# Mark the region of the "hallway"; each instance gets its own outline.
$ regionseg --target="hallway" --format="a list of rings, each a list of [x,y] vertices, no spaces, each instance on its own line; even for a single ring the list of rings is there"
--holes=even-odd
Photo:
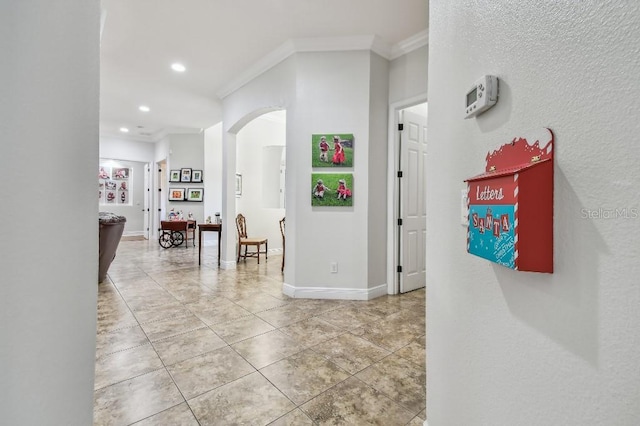
[[[121,241],[116,258],[109,271],[109,279],[98,287],[98,323],[94,407],[94,425],[328,425],[422,425],[425,418],[425,289],[398,296],[385,296],[369,301],[351,301],[292,299],[283,295],[279,255],[258,265],[254,258],[240,263],[237,270],[217,270],[217,247],[203,247],[203,266],[197,267],[198,247],[161,249],[155,241]]]

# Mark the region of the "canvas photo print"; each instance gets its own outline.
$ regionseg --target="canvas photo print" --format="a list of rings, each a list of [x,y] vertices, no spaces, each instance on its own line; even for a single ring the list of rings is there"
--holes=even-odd
[[[311,179],[311,194],[312,206],[326,206],[341,207],[353,205],[353,173],[313,173]]]
[[[312,167],[353,167],[354,143],[354,138],[353,134],[345,134],[328,133],[324,134],[312,134]]]

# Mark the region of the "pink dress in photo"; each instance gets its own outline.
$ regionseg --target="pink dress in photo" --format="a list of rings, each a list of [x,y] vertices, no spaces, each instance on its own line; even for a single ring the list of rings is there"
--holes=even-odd
[[[345,161],[345,156],[344,151],[342,146],[339,142],[335,142],[334,145],[334,150],[335,150],[332,161],[333,163],[338,165],[344,163]]]
[[[351,194],[351,190],[347,188],[345,184],[341,183],[340,183],[338,187],[337,191],[340,197],[341,196],[345,197],[349,197],[353,194]]]

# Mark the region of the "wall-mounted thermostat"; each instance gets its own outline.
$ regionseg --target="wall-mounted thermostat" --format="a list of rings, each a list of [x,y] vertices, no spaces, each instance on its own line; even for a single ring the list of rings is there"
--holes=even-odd
[[[498,95],[498,78],[495,76],[485,75],[474,83],[470,90],[466,93],[465,119],[477,116],[492,107],[497,103]]]

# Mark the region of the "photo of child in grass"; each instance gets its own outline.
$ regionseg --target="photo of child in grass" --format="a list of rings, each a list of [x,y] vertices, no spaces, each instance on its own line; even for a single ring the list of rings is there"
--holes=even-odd
[[[343,134],[328,133],[324,134],[312,134],[312,167],[353,167],[353,147],[354,139],[353,134]]]
[[[312,173],[311,182],[311,194],[312,206],[353,206],[353,173]]]

